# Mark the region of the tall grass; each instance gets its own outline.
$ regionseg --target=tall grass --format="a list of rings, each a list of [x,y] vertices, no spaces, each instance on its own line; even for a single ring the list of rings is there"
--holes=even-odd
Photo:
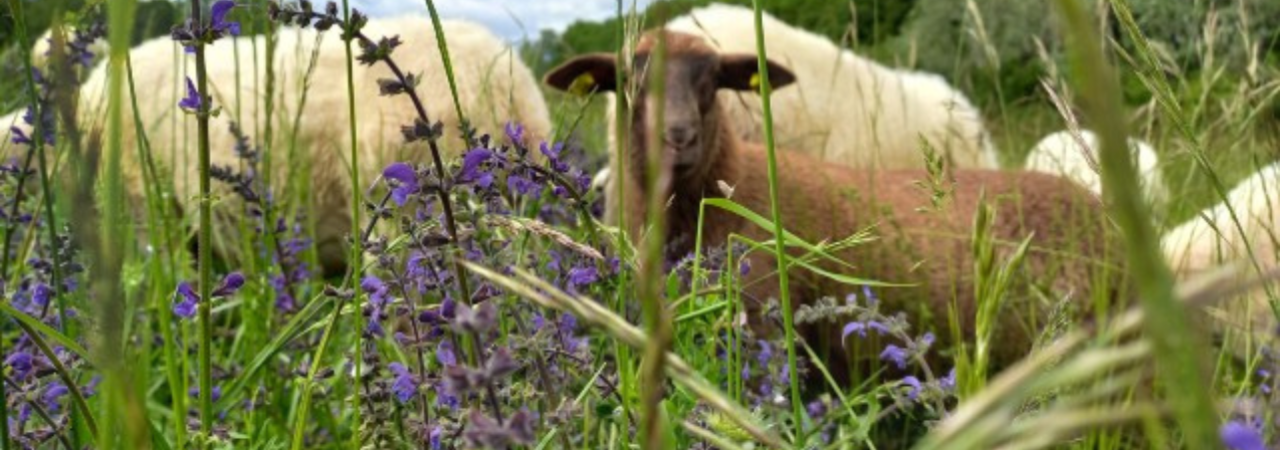
[[[1119,89],[1115,74],[1107,63],[1084,12],[1075,0],[1059,0],[1059,4],[1072,40],[1071,50],[1077,81],[1087,113],[1091,115],[1102,142],[1100,154],[1104,191],[1110,211],[1126,238],[1129,266],[1143,303],[1146,331],[1152,343],[1156,360],[1187,445],[1194,448],[1214,448],[1219,445],[1208,380],[1205,371],[1203,342],[1191,329],[1191,322],[1187,311],[1175,302],[1173,275],[1164,262],[1157,238],[1140,195],[1137,172],[1128,154]]]
[[[758,63],[759,84],[762,108],[764,144],[768,155],[769,198],[774,229],[775,243],[774,256],[779,267],[778,274],[779,292],[783,318],[784,336],[787,353],[787,364],[791,373],[798,374],[796,359],[795,338],[796,334],[788,276],[789,268],[784,240],[780,237],[784,235],[778,191],[777,159],[775,149],[767,55],[765,48],[765,41],[760,0],[753,0],[752,4],[755,16],[755,35]],[[799,388],[799,376],[791,376],[789,381],[794,424],[798,438],[795,446],[803,448],[805,444],[805,434],[801,428],[804,418],[802,405],[803,401]]]
[[[1136,76],[1155,96],[1138,114],[1167,159],[1166,178],[1196,173],[1172,193],[1171,219],[1221,198],[1233,179],[1254,167],[1208,149],[1225,134],[1256,153],[1267,141],[1261,105],[1268,83],[1250,89],[1202,91],[1166,72],[1121,0],[1108,0],[1127,42],[1099,43],[1092,23],[1072,0],[1058,1],[1073,54],[1071,77],[1087,123],[1103,137],[1102,166],[1108,212],[1126,237],[1128,265],[1142,307],[1107,313],[1095,323],[1048,324],[1034,353],[1000,372],[988,364],[1012,281],[1021,274],[1026,243],[991,241],[991,209],[980,209],[972,248],[980,307],[975,345],[933,350],[942,364],[959,366],[958,392],[948,391],[924,360],[916,380],[871,357],[847,385],[837,385],[813,346],[797,337],[793,304],[830,305],[831,314],[888,322],[890,311],[869,310],[864,294],[855,307],[836,300],[789,298],[792,268],[892,297],[895,285],[856,278],[861,261],[839,261],[839,251],[875,241],[874,230],[849,230],[850,238],[812,243],[790,233],[776,203],[788,187],[779,185],[769,83],[760,14],[769,2],[753,1],[768,165],[770,212],[752,211],[730,198],[702,202],[769,231],[766,242],[733,235],[728,249],[703,249],[701,217],[692,259],[667,262],[661,172],[651,157],[644,192],[629,192],[623,182],[604,195],[647,204],[648,216],[602,218],[621,227],[601,226],[584,213],[601,194],[578,189],[576,169],[561,173],[548,161],[573,162],[511,141],[502,130],[477,129],[465,146],[505,157],[482,168],[494,177],[488,190],[463,177],[464,163],[435,135],[409,157],[420,185],[403,208],[388,200],[398,181],[362,179],[358,170],[384,149],[362,147],[356,129],[380,118],[355,115],[363,98],[358,57],[381,37],[373,27],[348,34],[343,78],[305,81],[302,89],[344,89],[350,181],[351,243],[345,277],[326,280],[314,274],[298,284],[296,310],[276,309],[277,256],[258,252],[290,238],[268,230],[291,210],[301,211],[317,181],[271,180],[272,165],[303,163],[313,143],[297,137],[308,105],[281,115],[279,74],[308,78],[319,49],[277,49],[272,36],[296,28],[262,19],[265,2],[236,9],[240,19],[267,36],[253,42],[254,65],[240,64],[234,80],[210,79],[202,46],[196,46],[194,81],[205,102],[194,118],[193,144],[148,141],[147,132],[170,123],[143,123],[145,100],[169,87],[134,85],[126,40],[132,0],[104,2],[111,24],[110,82],[103,111],[64,112],[55,144],[0,145],[40,180],[0,176],[0,193],[25,192],[22,202],[6,203],[4,218],[31,214],[31,222],[4,221],[3,379],[0,384],[0,424],[26,417],[0,437],[0,448],[436,448],[694,448],[1039,448],[1220,447],[1219,422],[1251,418],[1223,407],[1223,398],[1275,405],[1258,370],[1272,367],[1256,350],[1273,342],[1248,341],[1249,359],[1235,359],[1233,331],[1213,350],[1192,330],[1197,309],[1245,290],[1227,272],[1179,287],[1161,259],[1152,213],[1142,204],[1123,145],[1128,121],[1118,80]],[[264,83],[234,115],[263,147],[260,185],[281,201],[280,208],[238,218],[241,258],[218,259],[213,214],[225,206],[209,176],[213,147],[210,103],[219,86]],[[663,104],[663,64],[650,64],[646,78],[630,73],[632,52],[644,24],[634,5],[616,1],[617,148],[585,150],[613,154],[614,174],[627,173],[637,80],[648,80],[649,107]],[[784,338],[768,340],[745,329],[742,252],[767,254],[777,261]],[[1002,97],[996,130],[1013,148],[1059,122],[1048,103]],[[198,158],[202,173],[196,214],[176,216],[172,166],[187,157]],[[567,99],[557,135],[603,141],[585,100]],[[452,98],[396,97],[428,124],[427,105],[447,102],[458,115],[488,113],[466,110],[467,75],[448,75]],[[196,270],[201,300],[195,322],[175,316],[175,286]],[[47,316],[25,308],[33,294],[22,286],[84,280],[89,290],[56,289]],[[47,279],[27,258],[39,258],[65,238],[77,244],[69,256],[89,272],[55,264]],[[249,285],[233,297],[212,298],[218,265],[245,271]],[[27,69],[20,98],[42,115],[38,83]],[[401,81],[422,68],[395,66],[394,56],[375,60]],[[126,186],[130,150],[139,156],[142,186]],[[849,350],[863,356],[885,342],[850,336]],[[523,195],[515,178],[541,169],[538,190]],[[13,354],[30,350],[43,366],[28,375]],[[23,0],[8,0],[20,35],[27,35]],[[1233,76],[1218,69],[1195,83],[1229,85]],[[442,54],[446,39],[433,1],[427,2]],[[185,229],[195,225],[199,252],[192,267]],[[410,269],[437,273],[432,285],[407,281]],[[196,0],[188,14],[197,24],[206,19],[208,3]],[[633,246],[627,224],[634,222],[652,231]],[[143,216],[147,233],[132,243],[130,220]],[[760,389],[784,370],[795,376],[765,394]],[[1095,292],[1043,292],[1046,303]],[[1276,70],[1263,60],[1253,71],[1260,80]],[[336,18],[347,23],[356,13],[344,2]],[[1252,271],[1270,277],[1269,261],[1257,260]],[[801,389],[801,365],[818,381]],[[9,52],[30,62],[28,42]],[[973,1],[965,4],[974,23],[984,23]],[[1228,110],[1212,121],[1215,101],[1230,103]],[[828,263],[855,269],[844,275],[824,269]],[[106,376],[96,391],[85,389],[95,375]],[[452,69],[468,54],[443,56]],[[651,134],[662,135],[661,105]],[[378,277],[387,289],[376,290],[366,277]],[[292,146],[299,159],[278,158]],[[280,66],[290,50],[298,63]],[[131,211],[132,194],[146,199]]]

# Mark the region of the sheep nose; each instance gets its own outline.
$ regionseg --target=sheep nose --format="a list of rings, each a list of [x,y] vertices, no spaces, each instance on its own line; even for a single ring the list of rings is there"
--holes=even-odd
[[[669,125],[666,131],[666,139],[669,144],[681,148],[690,146],[696,142],[698,135],[697,128],[689,125]]]

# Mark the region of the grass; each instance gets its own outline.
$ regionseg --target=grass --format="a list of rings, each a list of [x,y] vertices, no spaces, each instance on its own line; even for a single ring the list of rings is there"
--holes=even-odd
[[[19,423],[0,439],[0,448],[1218,448],[1221,423],[1261,424],[1256,430],[1276,443],[1274,337],[1210,326],[1213,341],[1198,333],[1199,308],[1241,295],[1253,282],[1227,271],[1180,282],[1162,261],[1158,235],[1220,200],[1233,184],[1275,159],[1280,121],[1270,112],[1280,94],[1280,67],[1261,59],[1244,75],[1210,64],[1199,72],[1169,75],[1138,27],[1125,14],[1125,0],[1110,0],[1123,31],[1120,43],[1097,43],[1092,26],[1071,0],[1058,1],[1073,58],[1056,85],[1100,136],[1106,209],[1126,241],[1126,270],[1135,285],[1133,309],[1097,310],[1095,323],[1064,313],[1040,324],[1035,351],[1008,367],[993,366],[989,358],[1025,267],[1028,242],[997,242],[990,223],[1004,218],[985,205],[976,214],[972,249],[979,309],[973,345],[929,349],[913,308],[903,317],[871,300],[914,280],[861,280],[855,268],[866,261],[839,261],[840,250],[875,243],[875,230],[849,230],[850,237],[815,243],[787,231],[801,219],[780,214],[773,123],[765,120],[771,211],[751,211],[730,199],[707,200],[700,206],[735,215],[768,230],[768,240],[733,237],[738,245],[708,249],[679,261],[666,261],[663,197],[626,191],[619,182],[613,195],[646,204],[653,233],[635,242],[626,232],[590,218],[601,195],[580,183],[589,173],[576,162],[606,159],[611,151],[619,174],[632,162],[626,155],[632,95],[618,96],[618,145],[606,149],[602,103],[548,93],[558,135],[571,142],[544,150],[520,137],[520,130],[451,118],[447,126],[477,127],[464,148],[433,130],[428,105],[469,113],[465,87],[479,80],[448,74],[450,98],[421,98],[386,85],[409,85],[418,68],[397,65],[401,54],[382,41],[374,27],[357,30],[346,2],[338,10],[286,8],[284,15],[311,23],[331,21],[327,38],[348,34],[343,79],[315,77],[319,50],[277,47],[272,39],[238,41],[235,54],[289,57],[293,66],[239,64],[235,80],[207,80],[206,46],[231,45],[220,39],[195,48],[194,87],[205,101],[192,115],[168,103],[172,115],[148,124],[141,111],[172,86],[137,85],[122,44],[98,70],[112,70],[104,109],[79,108],[66,82],[45,85],[28,76],[19,92],[0,92],[4,100],[56,111],[57,140],[12,144],[8,130],[0,149],[33,171],[5,170],[0,186],[6,210],[0,422]],[[315,238],[321,184],[331,181],[308,176],[321,155],[302,132],[311,94],[342,90],[349,264],[342,276],[319,275]],[[1064,127],[1053,106],[1040,97],[1005,98],[987,115],[1006,166],[1016,167],[1039,137]],[[760,252],[776,255],[783,339],[757,337],[745,326],[744,255]],[[394,101],[424,124],[406,129],[411,164],[361,172],[377,154],[358,133],[382,117],[359,116],[361,102]],[[1117,150],[1126,134],[1137,134],[1160,150],[1169,205],[1143,205],[1130,162]],[[839,385],[812,343],[796,338],[806,323],[836,317],[858,362],[848,385]],[[242,156],[228,172],[211,171],[210,155],[227,154],[211,122],[237,116],[256,157]],[[817,274],[849,286],[829,299],[790,298],[788,273]],[[267,20],[265,2],[239,8],[232,16],[245,30],[291,33],[279,20]],[[1037,292],[1043,304],[1064,304],[1109,289],[1105,269],[1076,292]],[[107,0],[112,43],[126,42],[132,1]],[[200,195],[176,199],[179,165],[199,161]],[[1270,277],[1273,251],[1258,241],[1250,249],[1251,273]],[[216,83],[264,84],[258,95],[208,93]],[[887,348],[924,348],[899,372],[884,355]],[[374,99],[360,75],[374,65],[384,71],[384,90]],[[936,163],[917,185],[946,203]],[[633,42],[645,24],[619,20],[618,41]],[[200,301],[184,311],[179,282],[191,279]],[[443,42],[455,37],[434,33],[447,66],[462,70]],[[208,23],[210,2],[191,2],[196,23]],[[647,78],[649,95],[662,96],[661,68]],[[48,73],[76,77],[62,54]],[[670,182],[649,162],[649,186]],[[638,74],[617,71],[618,86],[633,86]],[[230,289],[230,271],[244,274],[244,286]],[[7,3],[24,27],[20,0]],[[214,234],[235,228],[221,248]],[[762,59],[760,91],[770,93]],[[993,30],[977,29],[969,38],[981,41]],[[185,94],[182,70],[171,80]],[[488,75],[511,72],[497,62]],[[384,134],[400,140],[399,123]],[[635,9],[618,0],[619,15]]]

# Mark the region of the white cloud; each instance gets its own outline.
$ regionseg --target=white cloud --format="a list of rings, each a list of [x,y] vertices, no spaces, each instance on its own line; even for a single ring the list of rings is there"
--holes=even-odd
[[[576,20],[598,20],[616,15],[616,0],[442,0],[435,3],[438,12],[442,18],[457,18],[470,20],[484,25],[503,38],[513,40],[535,36],[543,29],[562,30]],[[424,0],[351,0],[351,6],[376,17],[401,14],[426,14],[426,4]],[[642,8],[654,0],[638,0],[638,8]],[[630,0],[624,0],[624,8],[630,8]]]

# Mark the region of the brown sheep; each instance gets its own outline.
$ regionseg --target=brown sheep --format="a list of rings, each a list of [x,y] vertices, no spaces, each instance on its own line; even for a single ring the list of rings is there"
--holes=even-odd
[[[777,155],[780,213],[786,229],[811,242],[836,240],[873,226],[878,239],[840,252],[839,257],[855,267],[823,266],[852,276],[914,285],[882,290],[883,309],[909,312],[917,328],[932,329],[947,342],[949,308],[954,300],[965,338],[973,336],[975,315],[974,260],[971,248],[975,213],[984,195],[996,210],[997,263],[1001,265],[1019,242],[1032,235],[1032,245],[1002,315],[992,355],[997,364],[1010,362],[1026,353],[1044,325],[1047,307],[1032,302],[1031,285],[1078,299],[1090,298],[1089,285],[1098,273],[1118,274],[1112,257],[1119,246],[1095,197],[1067,180],[1044,174],[961,169],[947,175],[951,189],[942,208],[922,211],[932,197],[915,183],[930,178],[924,170],[879,171],[852,169],[815,160],[798,152],[778,151]],[[728,126],[716,98],[717,89],[750,90],[758,68],[755,54],[719,55],[700,38],[688,34],[665,31],[667,51],[663,168],[671,181],[660,195],[670,199],[667,212],[669,256],[692,252],[700,201],[723,196],[720,180],[733,187],[732,200],[768,217],[769,210],[766,151],[759,145],[740,141]],[[634,118],[628,170],[622,178],[634,199],[627,203],[628,232],[638,243],[644,212],[642,173],[646,156],[646,135],[652,124],[643,88],[632,105]],[[615,91],[615,57],[609,53],[578,56],[550,72],[544,82],[563,91],[590,82],[597,91]],[[771,254],[756,251],[744,296],[758,305],[748,305],[754,329],[770,333],[777,329],[760,325],[758,300],[777,295],[778,284],[772,273],[776,265]],[[724,245],[730,234],[740,234],[761,242],[772,234],[734,214],[708,207],[703,232],[706,247]],[[841,322],[801,329],[818,348],[838,379],[847,380],[848,357],[839,347]],[[813,302],[820,295],[833,295],[849,289],[800,268],[790,272],[793,306]],[[636,74],[641,72],[656,41],[657,32],[648,32],[636,46]],[[795,80],[788,70],[770,60],[768,77],[777,89]]]

